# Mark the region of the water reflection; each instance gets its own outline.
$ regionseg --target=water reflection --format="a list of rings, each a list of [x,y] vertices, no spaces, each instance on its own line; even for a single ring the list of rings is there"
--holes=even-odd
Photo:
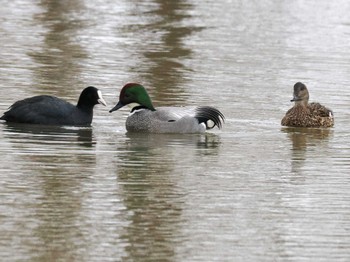
[[[72,260],[76,259],[74,255],[78,246],[84,243],[82,237],[84,228],[76,226],[80,223],[80,214],[82,207],[82,197],[75,192],[82,192],[83,184],[87,177],[82,175],[78,172],[61,176],[57,173],[53,175],[47,174],[39,175],[38,180],[40,184],[41,197],[34,207],[35,211],[34,217],[38,221],[38,225],[33,232],[33,236],[39,240],[41,245],[37,246],[38,250],[37,255],[40,261],[51,261],[59,259]]]
[[[288,137],[291,141],[292,145],[292,172],[298,173],[304,164],[304,162],[307,158],[306,155],[308,147],[312,147],[317,146],[323,141],[328,141],[330,135],[333,131],[332,129],[324,128],[311,128],[289,127],[285,127],[280,130],[288,135]]]
[[[220,136],[217,135],[212,133],[206,133],[198,137],[197,146],[197,153],[200,155],[208,155],[217,156],[219,152],[219,148],[221,144]]]
[[[60,127],[54,127],[35,125],[11,124],[5,124],[3,131],[4,136],[10,143],[9,151],[14,161],[20,163],[16,168],[23,170],[29,170],[35,174],[47,174],[52,175],[81,173],[82,168],[87,168],[90,164],[94,166],[96,162],[96,157],[92,149],[96,143],[93,137],[91,128],[67,129]]]
[[[91,147],[96,144],[96,142],[93,136],[93,132],[91,127],[68,127],[56,126],[38,125],[34,125],[15,123],[4,123],[4,132],[5,136],[9,138],[13,143],[22,143],[23,139],[27,139],[31,141],[35,141],[38,143],[42,142],[42,144],[48,143],[55,144],[55,140],[59,144],[72,142],[85,147]]]
[[[132,243],[125,248],[132,260],[139,260],[146,258],[151,261],[166,257],[170,259],[174,256],[175,252],[172,244],[172,236],[176,230],[181,214],[181,204],[174,191],[177,186],[172,182],[171,175],[174,165],[172,158],[164,159],[162,153],[159,149],[159,139],[155,136],[142,137],[130,136],[123,147],[119,149],[122,153],[120,157],[120,162],[118,170],[118,178],[119,182],[122,186],[124,203],[128,210],[133,212],[130,218],[131,224],[127,227],[125,235],[121,238],[126,239],[126,243]]]
[[[11,176],[14,184],[9,184],[9,197],[22,200],[15,205],[21,211],[28,210],[25,219],[28,223],[22,231],[16,233],[16,237],[23,238],[28,242],[28,246],[32,248],[31,253],[34,260],[50,261],[59,259],[68,260],[75,260],[76,247],[85,242],[82,240],[83,228],[76,226],[80,223],[79,216],[81,211],[83,198],[81,194],[83,190],[84,182],[94,172],[96,165],[96,156],[93,149],[95,144],[91,128],[70,129],[62,127],[18,124],[4,124],[2,132],[5,140],[9,141],[9,158],[17,165],[10,164],[13,171],[17,170],[17,176]],[[22,213],[15,213],[14,217],[22,217]],[[6,216],[6,220],[11,218]],[[12,225],[17,228],[17,224]]]
[[[86,136],[76,131],[24,131],[0,124],[1,139],[0,144],[1,155],[0,254],[3,261],[223,261],[231,259],[242,261],[304,260],[309,261],[350,261],[349,164],[350,160],[348,112],[350,94],[347,88],[349,65],[344,47],[348,45],[349,26],[346,22],[349,2],[311,1],[226,1],[162,0],[132,1],[36,0],[2,1],[1,18],[3,73],[1,97],[3,112],[11,102],[36,92],[53,94],[66,99],[76,100],[87,74],[106,84],[107,98],[114,102],[116,93],[114,84],[119,79],[142,80],[157,104],[177,104],[217,99],[218,104],[231,120],[218,135],[192,136],[134,136],[124,133],[125,118],[117,113],[115,122],[105,109]],[[279,87],[301,79],[321,85],[317,96],[320,101],[327,101],[340,114],[335,128],[327,130],[280,130],[279,119],[286,109],[280,106],[286,91]],[[23,90],[28,81],[37,84],[37,90]],[[217,98],[214,83],[224,88]],[[206,29],[198,34],[196,25],[205,25]]]
[[[178,165],[182,165],[181,160],[181,156],[187,160],[192,156],[188,153],[191,149],[200,154],[217,154],[218,147],[220,143],[217,136],[213,134],[203,135],[146,134],[126,133],[127,139],[124,144],[118,145],[118,181],[122,189],[122,196],[125,205],[129,211],[132,211],[130,219],[131,223],[127,228],[123,238],[126,239],[126,243],[132,243],[125,249],[133,260],[139,260],[147,257],[150,261],[162,259],[172,259],[175,254],[174,236],[179,237],[180,226],[183,204],[183,192],[176,183],[177,179],[172,176],[177,173],[176,171]]]
[[[318,143],[322,140],[327,139],[332,132],[333,131],[332,129],[324,128],[307,128],[289,127],[287,128],[282,128],[282,131],[287,134],[292,143],[292,146],[293,150],[304,150],[306,149],[308,145],[314,145]]]
[[[173,104],[175,99],[177,104],[185,101],[185,91],[183,87],[188,78],[184,77],[184,72],[191,70],[184,65],[183,60],[190,58],[192,51],[184,45],[184,39],[189,36],[194,32],[203,29],[192,25],[183,25],[185,19],[190,17],[189,12],[193,7],[188,1],[184,0],[177,1],[161,0],[155,0],[157,8],[146,14],[160,19],[153,19],[150,23],[145,26],[139,26],[138,31],[146,30],[154,36],[160,38],[158,42],[151,41],[152,45],[145,46],[140,47],[139,50],[144,50],[143,55],[146,59],[143,63],[147,66],[141,67],[141,73],[145,78],[147,82],[144,86],[153,88],[151,93],[156,101],[160,101],[162,105]]]
[[[81,13],[84,7],[80,0],[66,0],[62,1],[50,0],[40,0],[40,6],[44,8],[45,12],[34,17],[38,23],[48,29],[44,36],[44,45],[41,52],[30,52],[29,54],[38,65],[35,69],[35,79],[38,84],[36,91],[40,94],[54,91],[56,95],[66,97],[71,92],[75,94],[77,90],[71,87],[77,86],[80,89],[84,84],[80,82],[81,67],[80,65],[87,56],[86,52],[75,38],[76,32],[84,27],[84,21],[77,14]],[[62,86],[70,87],[63,90]]]

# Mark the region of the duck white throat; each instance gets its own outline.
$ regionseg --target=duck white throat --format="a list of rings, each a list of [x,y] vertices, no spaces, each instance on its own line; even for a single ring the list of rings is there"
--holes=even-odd
[[[131,103],[127,105],[130,111],[130,114],[128,115],[132,115],[136,113],[137,112],[139,112],[146,109],[142,107],[141,106],[139,103]],[[142,108],[134,109],[134,108],[136,107],[140,107]]]

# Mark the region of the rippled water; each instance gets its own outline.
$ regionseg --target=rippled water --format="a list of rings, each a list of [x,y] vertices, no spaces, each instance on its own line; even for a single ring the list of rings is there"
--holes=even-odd
[[[350,34],[349,3],[345,1],[199,1],[195,0],[165,1],[93,1],[16,0],[3,2],[0,11],[0,87],[0,111],[4,112],[13,102],[25,97],[41,94],[55,95],[75,103],[82,89],[91,84],[102,90],[109,107],[96,106],[92,128],[0,125],[0,256],[3,261],[333,261],[350,261],[350,149],[349,142],[350,68],[348,46]],[[225,128],[202,135],[144,135],[126,133],[124,123],[128,113],[125,109],[109,114],[108,110],[116,103],[120,87],[130,81],[144,83],[156,105],[190,105],[209,104],[219,107],[226,116]],[[291,105],[292,87],[298,80],[308,85],[312,101],[318,101],[333,109],[336,117],[335,127],[330,129],[281,128],[280,120]]]

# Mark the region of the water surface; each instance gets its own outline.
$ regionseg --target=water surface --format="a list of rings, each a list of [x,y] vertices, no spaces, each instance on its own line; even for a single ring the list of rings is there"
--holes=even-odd
[[[0,77],[0,111],[4,112],[14,101],[39,94],[56,95],[75,104],[83,87],[94,85],[102,90],[109,107],[96,106],[92,126],[87,128],[31,126],[0,124],[0,142],[0,256],[7,261],[316,261],[350,261],[350,206],[349,85],[350,60],[348,49],[350,26],[348,1],[307,1],[210,1],[184,0],[178,1],[152,0],[144,1],[91,1],[15,0],[3,3],[0,12]],[[128,109],[107,113],[117,101],[120,89],[127,82],[141,82],[148,90],[155,105],[215,105],[226,115],[224,128],[200,135],[151,135],[126,133],[124,125]],[[281,128],[280,120],[291,105],[292,87],[298,80],[308,85],[312,101],[318,101],[333,109],[336,119],[335,127],[330,129]]]

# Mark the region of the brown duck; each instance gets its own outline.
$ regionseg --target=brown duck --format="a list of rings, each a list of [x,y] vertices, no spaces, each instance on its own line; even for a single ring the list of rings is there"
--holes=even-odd
[[[283,118],[281,122],[282,126],[301,127],[332,127],[334,124],[334,119],[333,112],[329,109],[318,103],[308,103],[309,97],[309,93],[307,87],[302,82],[297,82],[294,86],[293,98],[290,102],[295,102],[295,104],[292,108],[288,110],[286,114]]]

